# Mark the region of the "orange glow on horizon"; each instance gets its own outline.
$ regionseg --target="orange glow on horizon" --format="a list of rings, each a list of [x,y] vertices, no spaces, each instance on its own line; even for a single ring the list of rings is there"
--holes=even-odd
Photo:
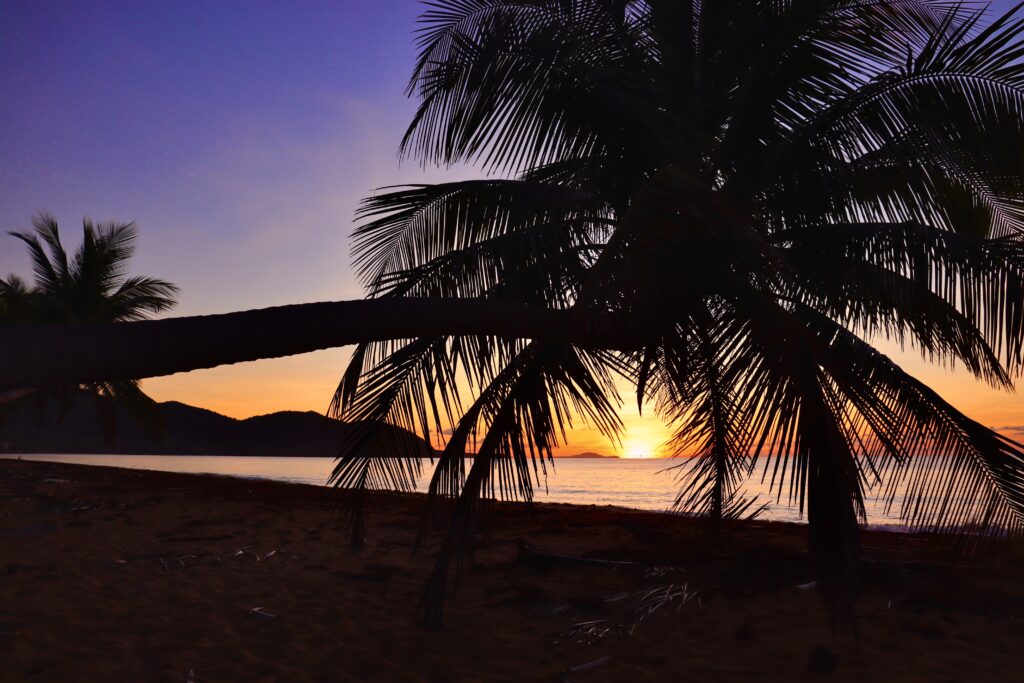
[[[334,349],[285,358],[245,363],[145,380],[142,388],[158,401],[178,401],[238,418],[289,410],[325,412],[348,358],[349,350]],[[962,369],[955,371],[929,364],[914,351],[902,351],[894,345],[883,343],[879,348],[909,372],[927,383],[948,401],[974,419],[1018,441],[1024,440],[1024,398],[1019,394],[995,389],[977,381]],[[621,443],[614,443],[596,430],[578,422],[568,431],[569,443],[554,450],[555,457],[591,452],[628,458],[665,457],[673,455],[666,447],[672,431],[653,414],[653,406],[646,406],[642,416],[638,413],[635,401],[626,399],[619,413],[623,423]],[[622,396],[631,396],[633,392],[624,383],[620,388]]]

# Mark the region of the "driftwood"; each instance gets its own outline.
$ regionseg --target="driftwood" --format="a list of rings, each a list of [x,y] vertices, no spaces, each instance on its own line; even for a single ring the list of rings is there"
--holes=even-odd
[[[571,678],[571,674],[582,672],[602,666],[610,662],[612,657],[605,656],[595,660],[571,667],[563,672],[561,678],[562,683],[574,683],[575,679]]]
[[[584,671],[599,667],[610,662],[612,658],[609,656],[604,656],[598,659],[571,667],[567,671],[571,673],[575,673]]]
[[[245,616],[263,619],[277,619],[277,614],[267,611],[263,606],[257,606],[248,610],[247,615]]]
[[[519,539],[517,542],[520,560],[540,564],[561,564],[598,566],[615,568],[634,567],[640,566],[638,562],[618,560],[613,560],[556,554],[545,552]]]

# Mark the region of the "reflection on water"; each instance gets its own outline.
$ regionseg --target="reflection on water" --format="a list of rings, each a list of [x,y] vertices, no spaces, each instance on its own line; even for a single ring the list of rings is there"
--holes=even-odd
[[[549,467],[545,491],[544,480],[536,492],[536,501],[580,504],[607,505],[662,511],[671,506],[675,493],[675,472],[667,471],[676,461],[634,459],[612,460],[558,459],[553,470]],[[324,486],[333,465],[333,459],[305,457],[179,456],[133,455],[64,455],[34,454],[21,456],[12,455],[2,456],[47,461],[188,473],[205,473],[260,478]],[[779,521],[804,522],[799,510],[788,504],[785,494],[779,502],[759,476],[747,483],[746,494],[759,496],[759,503],[769,502],[770,506],[761,518]],[[887,513],[883,502],[868,499],[867,506],[869,524],[880,526],[899,526],[898,505]],[[425,490],[432,465],[425,461],[424,474],[420,481],[419,490]]]

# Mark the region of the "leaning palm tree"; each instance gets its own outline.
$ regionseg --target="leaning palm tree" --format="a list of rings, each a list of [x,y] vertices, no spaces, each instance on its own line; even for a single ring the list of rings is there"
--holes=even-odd
[[[984,7],[932,0],[573,0],[435,0],[421,16],[418,60],[408,89],[420,102],[401,151],[425,164],[475,163],[489,175],[481,180],[391,188],[364,202],[353,252],[369,296],[382,302],[421,298],[470,299],[566,313],[540,335],[497,336],[450,331],[358,344],[331,406],[335,416],[365,424],[397,424],[430,438],[450,433],[428,487],[433,504],[424,528],[443,522],[444,543],[421,609],[426,621],[437,622],[451,563],[460,561],[486,497],[531,499],[537,481],[573,421],[586,420],[615,440],[621,429],[617,388],[625,377],[640,405],[650,401],[673,427],[678,455],[687,455],[677,508],[718,520],[745,509],[739,483],[756,468],[803,511],[823,593],[837,616],[848,610],[856,585],[857,536],[868,495],[890,496],[913,527],[982,534],[997,529],[1024,532],[1024,447],[969,419],[875,347],[880,338],[909,344],[934,361],[964,368],[994,386],[1011,389],[1024,364],[1024,23],[1015,13],[987,18]],[[369,425],[341,454],[332,482],[354,491],[353,544],[362,542],[361,492],[375,489],[412,490],[422,462],[397,446],[382,459],[364,448],[376,434]],[[625,336],[596,343],[581,342],[574,319],[602,319]]]
[[[585,418],[614,437],[620,431],[616,376],[628,379],[640,404],[651,400],[675,429],[680,453],[691,455],[678,506],[722,518],[742,508],[736,483],[759,462],[778,492],[806,506],[810,541],[830,604],[847,606],[855,584],[853,566],[865,495],[896,496],[910,525],[978,533],[1024,530],[1024,447],[970,420],[874,347],[884,337],[911,344],[936,362],[959,365],[993,385],[1009,388],[1021,371],[1024,340],[1024,121],[1024,44],[1018,10],[990,19],[983,4],[923,0],[647,0],[437,0],[424,12],[418,62],[409,88],[421,101],[402,148],[425,164],[476,162],[491,174],[480,181],[397,188],[367,201],[354,248],[370,298],[199,317],[108,324],[10,325],[0,337],[0,390],[140,378],[359,342],[333,406],[342,416],[414,427],[426,436],[452,429],[429,487],[446,535],[423,616],[436,620],[449,568],[487,496],[527,497],[569,422]],[[334,478],[358,502],[365,489],[411,487],[421,467],[401,449],[380,460],[355,447],[343,453]],[[357,505],[353,541],[364,533]]]
[[[95,225],[87,218],[83,224],[83,243],[70,259],[62,243],[56,219],[43,212],[32,220],[34,231],[9,233],[27,245],[35,277],[31,287],[15,275],[0,280],[0,327],[9,329],[15,324],[93,323],[144,320],[152,314],[167,310],[175,304],[176,286],[161,279],[126,275],[126,265],[133,253],[137,230],[134,224],[108,223]],[[82,388],[97,397],[96,405],[102,423],[112,436],[114,425],[110,399],[141,421],[154,427],[160,424],[155,404],[139,387],[137,380],[124,379],[49,387],[45,391],[19,391],[20,402],[33,401],[39,406],[56,399],[62,411]]]

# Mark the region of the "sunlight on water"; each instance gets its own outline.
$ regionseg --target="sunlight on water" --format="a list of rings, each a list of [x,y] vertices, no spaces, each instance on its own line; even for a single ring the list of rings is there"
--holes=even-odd
[[[559,459],[536,490],[536,501],[588,505],[610,505],[648,510],[664,511],[672,505],[676,491],[675,472],[668,470],[678,461],[647,459]],[[25,456],[10,455],[2,456],[47,461],[188,473],[204,473],[268,479],[324,486],[334,462],[330,458],[293,457],[109,455],[62,455],[34,454]],[[758,495],[758,504],[770,503],[762,519],[801,523],[806,522],[796,507],[788,504],[785,494],[778,502],[767,482],[761,483],[759,474],[746,484],[746,495]],[[868,523],[874,526],[901,527],[897,504],[887,514],[883,502],[871,498],[867,501]],[[431,467],[428,462],[417,488],[425,492]]]

